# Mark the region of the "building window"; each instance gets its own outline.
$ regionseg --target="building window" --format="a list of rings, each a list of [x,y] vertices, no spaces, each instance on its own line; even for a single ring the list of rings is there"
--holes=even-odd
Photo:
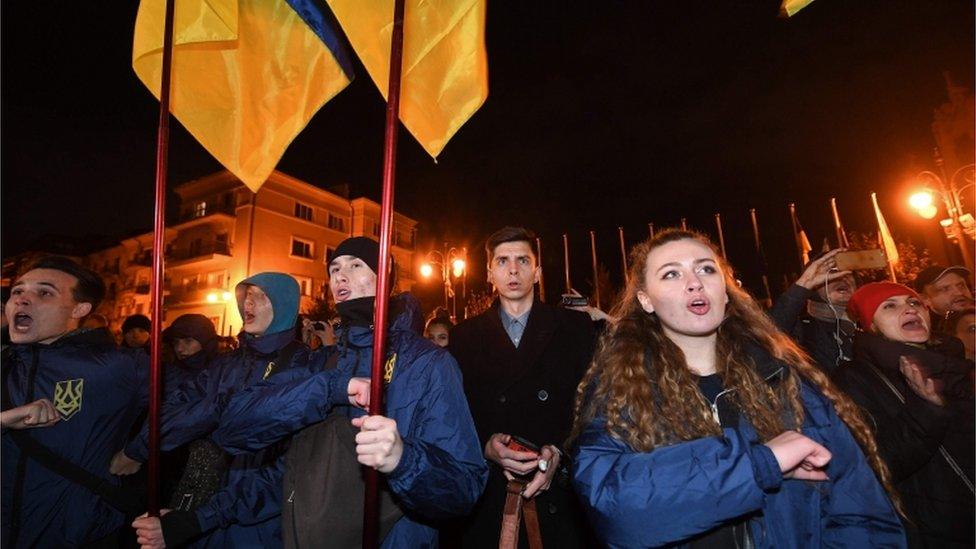
[[[302,296],[311,296],[313,287],[313,278],[296,275],[292,275],[300,285],[300,291]]]
[[[373,225],[373,235],[379,237],[380,233],[380,222],[374,220]]]
[[[215,288],[225,288],[225,284],[226,278],[224,271],[215,271],[208,274],[208,286]]]
[[[194,290],[198,287],[199,283],[199,275],[194,275],[183,278],[182,283],[184,290]]]
[[[312,221],[313,217],[313,212],[312,207],[301,203],[296,201],[295,205],[294,212],[295,217],[309,221]],[[330,221],[331,224],[331,218]]]
[[[292,237],[291,250],[291,255],[295,257],[299,257],[311,259],[313,258],[313,244],[312,242]]]
[[[201,217],[206,215],[207,209],[207,204],[204,200],[195,204],[194,209],[194,217]]]
[[[345,232],[344,225],[344,219],[333,214],[329,212],[328,219],[328,227],[341,232]]]
[[[326,270],[328,270],[328,266],[331,262],[334,257],[335,249],[327,246],[326,251],[326,257],[325,262],[326,266]]]

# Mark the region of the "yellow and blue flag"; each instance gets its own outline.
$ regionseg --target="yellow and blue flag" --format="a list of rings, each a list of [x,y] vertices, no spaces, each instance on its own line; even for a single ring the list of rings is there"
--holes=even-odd
[[[407,0],[405,5],[403,61],[401,81],[400,118],[406,127],[430,155],[436,158],[450,139],[486,100],[488,91],[487,60],[485,37],[486,0]],[[394,0],[326,0],[353,48],[380,92],[387,98],[394,9]]]
[[[791,17],[810,4],[814,0],[783,0],[780,7],[780,14],[784,17]]]
[[[177,119],[217,160],[255,192],[265,182],[288,146],[320,107],[348,85],[352,77],[352,63],[339,37],[320,8],[311,0],[171,0],[176,2],[171,81],[170,110]],[[158,99],[160,92],[165,0],[142,0],[138,10],[133,43],[133,67],[139,78]]]

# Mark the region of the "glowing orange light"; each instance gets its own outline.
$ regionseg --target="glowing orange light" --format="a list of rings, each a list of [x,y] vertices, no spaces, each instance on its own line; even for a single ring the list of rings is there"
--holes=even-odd
[[[433,272],[433,266],[427,263],[423,263],[420,268],[420,273],[424,278],[428,278],[432,276]]]
[[[923,191],[913,194],[909,199],[909,203],[911,207],[917,210],[921,213],[921,211],[933,205],[933,194],[929,191]],[[930,216],[925,218],[931,218]]]
[[[918,213],[922,218],[927,219],[932,219],[936,216],[937,212],[937,208],[933,203],[918,209]]]
[[[455,277],[460,277],[463,273],[466,265],[463,259],[457,258],[452,263],[452,272]]]

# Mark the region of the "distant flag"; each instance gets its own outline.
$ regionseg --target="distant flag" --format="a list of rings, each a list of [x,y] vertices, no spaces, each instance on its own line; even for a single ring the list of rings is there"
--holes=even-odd
[[[399,117],[410,132],[431,156],[436,158],[449,140],[485,101],[488,93],[487,54],[485,44],[486,0],[408,0],[405,8],[403,66]],[[389,74],[393,12],[393,0],[326,0],[353,48],[381,93],[386,97]]]
[[[879,243],[882,247],[888,260],[890,277],[893,282],[897,282],[895,271],[895,266],[899,261],[899,256],[896,245],[878,205],[876,193],[871,193],[871,198],[876,216],[878,225],[878,233]]]
[[[835,229],[838,242],[838,247],[847,248],[850,246],[845,230],[841,222],[837,208],[836,199],[832,197],[830,201]]]
[[[352,64],[335,31],[313,0],[179,0],[175,13],[171,101],[170,110],[183,125],[214,157],[253,191],[257,191],[273,170],[288,146],[321,106],[347,86],[352,77]],[[137,14],[133,44],[133,68],[140,80],[159,98],[165,0],[142,0]]]
[[[780,15],[784,17],[791,17],[810,4],[814,0],[783,0],[783,1],[780,7]]]
[[[789,208],[793,230],[799,258],[801,263],[801,268],[809,262],[809,252],[812,251],[812,247],[796,213],[795,203],[790,203]]]

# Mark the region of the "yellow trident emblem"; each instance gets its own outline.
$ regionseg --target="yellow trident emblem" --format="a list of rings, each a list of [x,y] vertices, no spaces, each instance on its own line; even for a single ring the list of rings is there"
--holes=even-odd
[[[397,355],[394,352],[386,362],[384,368],[384,372],[383,377],[385,384],[389,384],[392,378],[396,360]]]
[[[68,420],[80,410],[82,406],[84,379],[80,378],[79,379],[65,380],[57,382],[55,386],[54,406],[64,420]]]

